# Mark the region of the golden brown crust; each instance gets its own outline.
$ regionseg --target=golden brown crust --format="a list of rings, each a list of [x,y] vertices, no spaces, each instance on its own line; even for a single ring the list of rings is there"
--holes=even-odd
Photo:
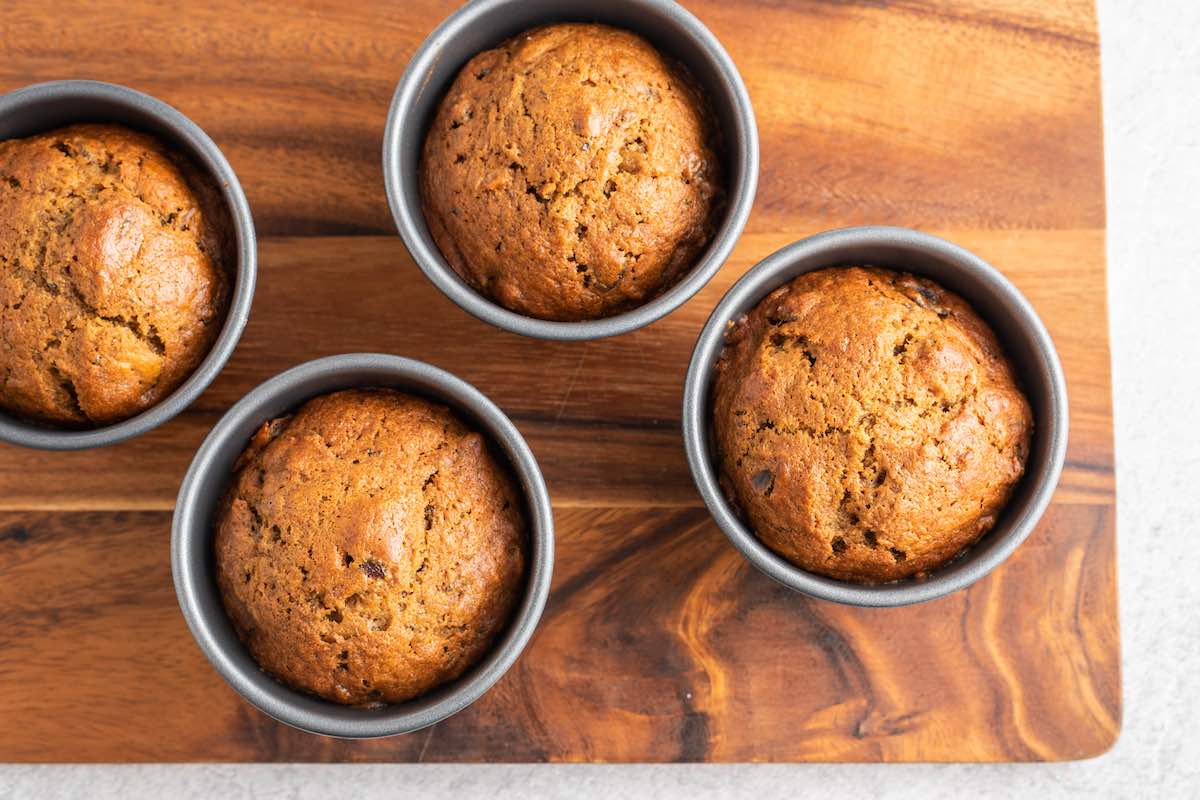
[[[965,301],[930,281],[887,270],[852,267],[806,273],[772,293],[727,332],[727,344],[719,362],[714,394],[714,428],[726,491],[764,543],[801,568],[840,579],[878,583],[922,574],[948,561],[990,529],[1023,472],[1033,425],[1031,410],[994,335]]]
[[[228,232],[223,209],[154,138],[114,125],[84,124],[22,139],[0,142],[0,408],[43,422],[72,426],[102,425],[120,421],[154,405],[186,379],[211,347],[225,310],[228,284],[222,254]]]
[[[514,482],[490,455],[481,436],[465,427],[447,408],[390,390],[349,390],[314,398],[291,417],[266,423],[246,450],[218,521],[215,546],[219,588],[236,629],[261,667],[287,684],[348,705],[405,701],[454,678],[478,660],[507,622],[523,586],[527,532]]]
[[[474,57],[459,74],[439,108],[424,143],[420,179],[425,216],[432,235],[448,262],[470,283],[510,309],[526,315],[553,320],[579,320],[612,315],[650,299],[677,281],[711,239],[713,215],[720,202],[720,167],[714,151],[715,128],[701,98],[686,75],[637,35],[601,25],[561,24],[531,30]]]

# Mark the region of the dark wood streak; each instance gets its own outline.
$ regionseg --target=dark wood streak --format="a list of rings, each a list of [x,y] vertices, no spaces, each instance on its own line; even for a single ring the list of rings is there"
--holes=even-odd
[[[1083,551],[1083,563],[1081,567],[1081,584],[1094,581],[1094,576],[1104,574],[1104,560],[1112,556],[1106,552],[1113,527],[1114,507],[1102,506],[1094,509],[1095,522]],[[1108,669],[1102,669],[1096,658],[1087,658],[1083,660],[1091,683],[1101,694],[1109,720],[1097,720],[1101,724],[1112,725],[1114,739],[1120,729],[1123,712],[1120,694],[1120,661]],[[1094,650],[1092,637],[1085,629],[1084,620],[1094,625],[1094,613],[1086,605],[1095,600],[1093,587],[1082,585],[1075,596],[1072,621],[1074,630],[1084,651],[1090,653]]]
[[[874,705],[874,695],[869,672],[858,657],[852,644],[836,627],[825,620],[820,611],[820,603],[806,598],[800,605],[804,620],[812,630],[811,638],[819,647],[826,660],[837,676],[844,698],[861,697],[865,699],[868,714]]]
[[[609,551],[593,564],[588,571],[574,576],[558,586],[552,591],[545,615],[553,616],[567,610],[571,601],[575,596],[606,576],[619,565],[632,558],[645,555],[647,548],[663,547],[685,537],[709,519],[708,512],[702,509],[689,509],[663,520],[660,525],[649,528],[637,537],[632,537],[622,545]]]
[[[287,727],[259,711],[247,702],[238,697],[239,705],[237,717],[239,724],[233,727],[233,732],[242,737],[246,746],[263,754],[262,761],[278,761],[281,753],[280,741],[281,735],[285,735]]]
[[[972,643],[972,638],[975,634],[976,625],[971,616],[973,601],[971,589],[962,595],[960,622],[961,636],[970,659],[979,670],[990,672],[984,659],[976,651]],[[1006,736],[1005,746],[1007,751],[1011,752],[1012,743],[1007,740],[1007,733],[1011,728],[1010,721],[1005,717],[1006,699],[1001,687],[995,684],[993,680],[987,680],[982,688],[987,692],[991,699],[989,719],[992,729],[1005,732]]]
[[[682,716],[680,727],[680,749],[674,760],[678,762],[703,762],[707,760],[710,736],[708,717],[705,713],[694,709],[691,699],[685,696],[681,698]]]
[[[284,213],[265,214],[255,219],[256,229],[262,236],[285,236],[297,238],[313,238],[333,236],[341,237],[368,236],[390,236],[395,234],[395,229],[388,216],[388,223],[368,224],[312,216],[304,217],[291,216]]]
[[[1039,759],[1037,752],[1028,746],[1021,737],[1020,732],[1012,717],[1012,710],[1009,696],[994,669],[984,654],[979,653],[973,645],[974,638],[981,635],[979,625],[975,623],[968,624],[979,590],[972,589],[963,593],[962,603],[963,637],[971,658],[983,673],[989,675],[985,685],[992,699],[990,719],[994,730],[1001,731],[1005,741],[1005,749],[1013,760],[1034,761]]]
[[[18,523],[7,526],[2,530],[0,530],[0,542],[10,542],[16,544],[23,544],[29,542],[32,537],[31,531],[22,524]]]
[[[1082,553],[1083,563],[1081,570],[1081,584],[1084,579],[1082,576],[1088,574],[1089,570],[1086,569],[1096,547],[1096,539],[1104,534],[1106,527],[1103,513],[1096,513],[1095,522]],[[1086,651],[1087,648],[1087,638],[1082,621],[1083,617],[1083,606],[1088,595],[1086,591],[1082,588],[1076,595],[1071,620],[1073,633],[1078,639]],[[1086,665],[1094,683],[1098,683],[1090,659]]]
[[[854,738],[863,739],[894,736],[906,733],[914,729],[920,722],[925,712],[917,710],[895,716],[885,717],[880,721],[872,720],[869,713],[863,716],[856,724],[853,731]]]
[[[870,11],[898,12],[933,18],[952,23],[965,23],[1039,39],[1048,39],[1054,42],[1094,50],[1098,49],[1098,39],[1094,36],[1081,36],[1071,33],[1046,29],[1023,23],[1012,17],[997,15],[984,16],[959,12],[953,0],[943,0],[939,2],[915,2],[911,0],[810,0],[808,11],[814,12],[821,7],[828,7],[832,16],[843,16],[847,9],[862,9]],[[750,0],[752,5],[780,9],[788,9],[795,6],[787,0]]]
[[[884,7],[906,12],[934,17],[952,23],[966,23],[1034,39],[1042,39],[1076,48],[1098,53],[1099,42],[1095,35],[1083,36],[1067,32],[1037,27],[1007,16],[985,16],[958,12],[953,0],[935,3],[898,0],[890,0]]]
[[[521,719],[520,730],[529,732],[527,742],[522,744],[523,751],[521,755],[522,760],[545,762],[563,758],[571,754],[564,754],[555,748],[557,743],[554,735],[543,718],[535,712],[536,707],[524,702],[521,709]],[[515,682],[519,690],[515,693],[521,697],[537,697],[541,692],[542,687],[538,685],[537,678],[529,667],[529,660],[521,660],[509,674],[515,674]],[[447,752],[446,760],[453,761],[457,758],[453,752]],[[491,702],[486,695],[482,702]]]
[[[646,432],[679,431],[681,426],[681,420],[656,418],[651,419],[631,417],[627,418],[615,417],[599,418],[565,417],[555,418],[545,414],[519,413],[513,415],[514,422],[590,430],[605,430],[627,432]]]
[[[1114,471],[1113,459],[1109,458],[1102,461],[1091,462],[1080,458],[1069,458],[1064,461],[1064,470],[1069,469],[1077,470],[1107,476],[1111,476]]]

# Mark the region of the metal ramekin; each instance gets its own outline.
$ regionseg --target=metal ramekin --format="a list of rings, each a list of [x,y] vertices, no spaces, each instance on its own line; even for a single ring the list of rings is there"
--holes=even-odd
[[[1004,561],[1032,531],[1050,501],[1061,474],[1067,447],[1068,415],[1066,384],[1054,345],[1031,305],[999,271],[965,249],[932,235],[895,227],[861,227],[831,231],[788,245],[756,265],[731,288],[713,312],[697,341],[685,380],[682,419],[686,458],[701,495],[722,531],[753,565],[788,588],[822,599],[858,606],[901,606],[934,599],[972,584]],[[997,333],[1031,402],[1035,423],[1033,445],[1023,479],[993,529],[955,561],[925,578],[870,585],[837,580],[808,572],[783,559],[759,541],[728,502],[718,482],[719,467],[711,448],[710,425],[712,382],[728,324],[751,310],[771,291],[800,274],[827,267],[865,264],[891,268],[927,277],[965,298]]]
[[[198,450],[182,482],[173,517],[171,559],[176,592],[183,614],[201,650],[226,681],[255,707],[282,722],[309,732],[346,738],[372,738],[415,731],[455,714],[483,695],[518,658],[537,626],[549,593],[554,555],[553,519],[549,495],[536,460],[517,428],[498,407],[471,385],[438,368],[422,362],[382,354],[350,354],[323,358],[302,364],[272,378],[249,392],[220,419]],[[213,526],[219,503],[232,478],[234,465],[255,430],[265,421],[294,409],[313,396],[352,387],[390,387],[425,396],[449,406],[492,441],[508,459],[526,499],[531,531],[527,587],[508,627],[481,661],[453,682],[411,701],[371,710],[344,706],[288,688],[261,671],[239,640],[223,607],[214,573]]]
[[[250,312],[256,277],[256,238],[250,209],[237,177],[218,147],[197,125],[168,104],[127,87],[87,80],[65,80],[31,85],[0,97],[0,140],[25,137],[79,122],[115,122],[152,134],[188,157],[212,176],[226,204],[234,228],[237,254],[234,289],[222,330],[199,366],[176,390],[154,406],[126,420],[106,426],[84,430],[66,430],[30,423],[0,412],[0,441],[33,448],[52,450],[78,450],[114,444],[142,434],[175,417],[204,391],[223,367],[237,345]]]
[[[725,261],[743,229],[752,205],[758,181],[759,149],[756,122],[748,94],[735,65],[714,35],[694,16],[672,0],[610,0],[570,3],[559,0],[472,0],[438,26],[415,53],[399,83],[392,102],[384,138],[383,165],[388,201],[398,230],[418,266],[437,287],[465,311],[490,324],[521,335],[552,340],[587,340],[622,334],[650,324],[684,303],[709,281]],[[725,212],[711,243],[690,271],[674,286],[643,305],[612,317],[580,322],[549,321],[514,313],[472,288],[448,264],[428,231],[422,210],[418,179],[420,155],[428,125],[459,69],[474,55],[534,26],[567,21],[601,22],[634,31],[687,66],[701,85],[722,129],[728,195]]]

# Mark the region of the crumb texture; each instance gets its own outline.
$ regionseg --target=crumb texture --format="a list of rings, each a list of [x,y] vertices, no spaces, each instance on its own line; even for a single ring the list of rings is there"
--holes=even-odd
[[[1033,428],[1032,411],[994,334],[966,302],[932,282],[889,270],[853,267],[827,269],[804,274],[770,294],[751,313],[731,326],[718,368],[714,392],[714,429],[725,490],[764,543],[799,567],[835,578],[864,582],[884,582],[923,574],[952,559],[991,528],[1023,472]]]
[[[390,390],[348,390],[312,399],[293,416],[265,423],[243,455],[217,524],[215,547],[219,588],[236,629],[262,668],[286,684],[344,704],[364,705],[406,701],[454,678],[478,660],[507,622],[525,582],[526,525],[512,478],[491,456],[481,436],[465,427],[447,408]]]
[[[626,31],[595,24],[562,24],[531,30],[473,58],[461,71],[440,106],[424,143],[420,179],[425,216],[433,237],[452,267],[474,286],[515,312],[551,320],[578,320],[608,316],[641,304],[672,285],[690,268],[709,241],[723,193],[712,118],[690,78],[643,39]]]
[[[154,138],[114,125],[78,125],[23,139],[0,142],[0,407],[36,421],[75,428],[115,423],[152,406],[180,385],[208,352],[224,315],[229,283],[223,262],[228,226],[216,194]]]

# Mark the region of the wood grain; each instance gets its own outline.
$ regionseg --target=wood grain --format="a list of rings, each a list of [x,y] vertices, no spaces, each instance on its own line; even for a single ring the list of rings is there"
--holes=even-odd
[[[1106,748],[1119,723],[1115,628],[1082,610],[1087,598],[1103,597],[1111,589],[1111,506],[1054,506],[1035,535],[998,574],[962,593],[917,608],[866,612],[798,597],[755,572],[729,545],[702,509],[558,509],[556,521],[561,545],[550,604],[531,648],[499,685],[469,710],[425,733],[374,742],[346,743],[292,731],[251,710],[220,681],[194,646],[175,605],[168,565],[167,513],[10,513],[0,531],[6,578],[0,587],[3,699],[9,724],[0,729],[0,750],[8,760],[565,760],[569,761],[720,760],[1027,760],[1086,757]]]
[[[456,2],[247,4],[223,0],[183,14],[152,4],[9,4],[0,43],[0,91],[52,77],[88,77],[130,84],[177,105],[217,139],[244,183],[261,233],[259,289],[242,344],[213,386],[181,417],[138,440],[96,452],[55,454],[0,447],[0,702],[0,760],[769,761],[1055,760],[1095,756],[1116,740],[1121,716],[1098,56],[1091,1],[959,0],[694,2],[687,5],[721,38],[743,73],[758,113],[763,159],[760,189],[747,231],[721,273],[687,306],[647,329],[612,340],[575,344],[530,341],[489,328],[459,311],[425,281],[393,233],[378,163],[387,104],[409,53]],[[559,543],[553,596],[540,630],[517,666],[476,706],[426,732],[377,742],[341,743],[289,730],[254,711],[227,688],[198,653],[175,605],[168,564],[169,510],[190,455],[219,415],[248,389],[280,370],[319,355],[363,350],[415,355],[479,385],[515,419],[541,462],[556,506]],[[751,570],[710,521],[688,476],[679,435],[680,385],[693,342],[716,300],[750,265],[784,244],[820,230],[863,222],[905,224],[945,235],[992,261],[1027,294],[1054,336],[1067,376],[1072,411],[1068,464],[1049,514],[1013,560],[970,590],[920,607],[882,611],[844,608],[793,595]]]
[[[459,310],[422,277],[397,237],[335,237],[275,239],[263,241],[255,310],[238,351],[213,386],[176,422],[118,447],[68,454],[13,450],[0,459],[0,509],[121,508],[170,509],[183,474],[197,445],[222,412],[262,379],[310,358],[344,352],[380,350],[427,360],[474,382],[515,418],[542,463],[557,505],[683,505],[700,503],[685,465],[679,430],[682,381],[691,349],[709,312],[729,286],[750,265],[797,235],[746,235],[720,274],[691,303],[657,324],[615,340],[577,344],[532,341],[491,328]],[[1103,271],[1103,236],[1091,231],[1037,232],[940,231],[1003,268],[1041,311],[1054,337],[1069,381],[1073,425],[1068,468],[1059,493],[1059,502],[1092,502],[1112,494],[1108,351],[1095,345],[1096,325],[1105,317],[1104,285],[1079,286],[1077,271],[1056,265],[1072,264]],[[66,466],[73,474],[70,499],[64,499],[59,475]],[[344,324],[346,309],[353,309],[353,324]],[[535,376],[526,368],[530,362],[540,365]]]
[[[705,0],[686,4],[721,40],[744,76],[758,120],[763,168],[750,232],[793,231],[798,217],[830,224],[891,223],[920,227],[1101,228],[1104,223],[1097,38],[1092,0],[1046,3],[1041,0],[741,0]],[[408,57],[433,26],[460,4],[457,0],[357,3],[333,0],[286,3],[205,2],[180,15],[176,6],[136,0],[123,4],[62,0],[52,6],[19,0],[5,8],[0,90],[49,79],[83,76],[129,84],[170,102],[202,126],[225,152],[245,187],[261,235],[394,234],[384,195],[380,155],[388,104]]]

